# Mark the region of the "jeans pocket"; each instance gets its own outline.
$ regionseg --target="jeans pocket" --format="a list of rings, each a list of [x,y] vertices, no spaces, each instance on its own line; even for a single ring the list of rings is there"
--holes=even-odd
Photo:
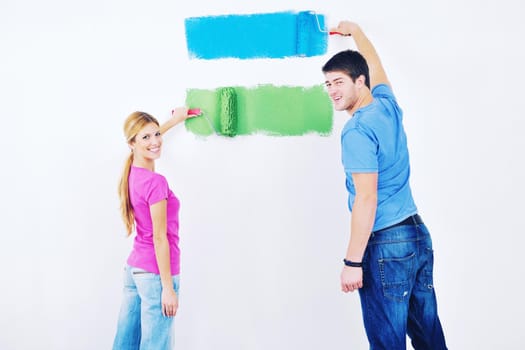
[[[158,277],[160,280],[160,276],[157,274],[138,268],[134,267],[132,268],[131,269],[131,273],[134,279],[140,278],[141,279],[155,279]]]
[[[423,252],[423,264],[421,269],[422,273],[418,276],[417,281],[417,286],[420,290],[429,292],[433,292],[434,287],[433,284],[433,271],[434,253],[432,247],[426,247]]]
[[[401,302],[407,299],[410,295],[411,281],[414,271],[416,257],[416,253],[412,253],[407,256],[401,257],[395,257],[383,258],[378,260],[379,268],[384,297]]]

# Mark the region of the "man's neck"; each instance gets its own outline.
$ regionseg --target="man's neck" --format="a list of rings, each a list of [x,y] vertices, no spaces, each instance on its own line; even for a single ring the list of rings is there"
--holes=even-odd
[[[348,114],[352,116],[357,110],[368,105],[373,102],[373,97],[368,89],[365,90],[358,98],[357,102],[354,104],[352,108],[347,110]]]

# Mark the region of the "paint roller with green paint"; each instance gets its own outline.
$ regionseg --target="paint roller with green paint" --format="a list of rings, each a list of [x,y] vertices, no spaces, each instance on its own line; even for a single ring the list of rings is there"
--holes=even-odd
[[[186,127],[188,131],[203,136],[218,135],[234,137],[239,135],[262,134],[277,136],[297,136],[312,133],[317,133],[321,135],[328,135],[332,128],[333,108],[329,97],[322,85],[308,87],[296,86],[285,86],[260,85],[253,87],[222,87],[210,90],[204,89],[187,89],[186,106],[198,106],[202,109],[204,118],[193,118],[186,120]]]
[[[220,116],[219,118],[220,122],[220,134],[231,137],[237,135],[237,121],[238,123],[236,93],[234,88],[230,87],[226,87],[218,89],[218,96]]]

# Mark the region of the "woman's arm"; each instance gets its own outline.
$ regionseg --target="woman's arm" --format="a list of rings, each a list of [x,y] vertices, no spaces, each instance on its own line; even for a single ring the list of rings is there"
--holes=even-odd
[[[161,134],[163,134],[176,125],[182,122],[191,117],[195,117],[197,115],[193,114],[188,114],[188,108],[184,107],[177,107],[179,108],[175,108],[172,112],[172,117],[167,121],[160,126],[160,130]]]
[[[169,243],[167,237],[167,200],[162,200],[150,206],[150,210],[153,227],[153,239],[156,258],[159,269],[162,287],[161,304],[162,302],[162,311],[165,316],[175,316],[178,308],[178,298],[173,286],[170,263],[170,256]]]

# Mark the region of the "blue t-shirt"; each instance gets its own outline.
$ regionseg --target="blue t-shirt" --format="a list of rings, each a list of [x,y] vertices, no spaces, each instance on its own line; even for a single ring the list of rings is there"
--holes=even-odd
[[[402,124],[402,112],[396,101],[392,91],[388,85],[380,84],[372,89],[373,102],[368,105],[357,110],[348,121],[342,131],[341,137],[342,151],[342,160],[346,176],[346,186],[349,193],[348,204],[351,212],[355,198],[355,189],[352,178],[352,173],[378,173],[378,201],[373,231],[379,230],[399,222],[412,215],[417,214],[417,208],[414,202],[409,184],[410,167],[406,136]]]

